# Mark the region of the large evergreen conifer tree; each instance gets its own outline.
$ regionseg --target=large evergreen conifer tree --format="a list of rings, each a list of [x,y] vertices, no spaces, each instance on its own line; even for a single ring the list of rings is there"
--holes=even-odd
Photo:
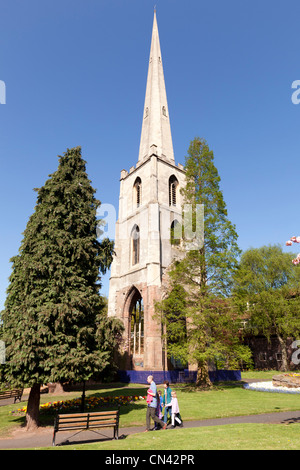
[[[6,346],[6,380],[12,385],[31,387],[27,411],[27,428],[38,424],[40,385],[49,382],[75,381],[80,382],[88,379],[96,372],[102,371],[111,359],[111,349],[116,337],[108,340],[107,333],[101,334],[102,329],[112,330],[116,333],[116,326],[107,320],[103,312],[104,303],[99,293],[101,285],[99,272],[104,273],[112,261],[113,243],[106,239],[100,243],[97,239],[96,231],[97,227],[96,210],[100,203],[94,196],[95,192],[87,176],[85,162],[81,155],[81,147],[69,149],[59,160],[58,168],[40,189],[36,189],[38,195],[35,210],[28,222],[18,255],[12,258],[12,271],[5,308],[2,314],[4,339]]]

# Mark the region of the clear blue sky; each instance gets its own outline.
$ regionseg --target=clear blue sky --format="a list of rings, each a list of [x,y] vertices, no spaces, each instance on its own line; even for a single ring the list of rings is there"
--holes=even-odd
[[[292,82],[300,79],[300,5],[299,0],[202,0],[50,0],[2,0],[0,7],[0,79],[6,84],[6,104],[0,106],[0,206],[1,210],[0,255],[0,310],[3,306],[11,270],[10,258],[17,254],[28,219],[35,209],[36,197],[33,188],[42,186],[58,164],[57,157],[70,147],[81,145],[89,176],[100,200],[118,207],[120,171],[137,164],[154,7],[156,2],[157,14],[176,162],[183,163],[190,141],[196,136],[204,137],[213,151],[230,220],[236,225],[242,250],[267,244],[284,243],[291,235],[300,235],[299,210],[299,194],[300,106],[292,103]],[[103,279],[103,292],[108,295],[108,275]]]

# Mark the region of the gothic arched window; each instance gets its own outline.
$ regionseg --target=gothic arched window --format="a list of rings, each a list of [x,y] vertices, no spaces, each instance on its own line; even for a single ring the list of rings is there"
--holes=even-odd
[[[177,188],[179,183],[178,182],[177,178],[173,175],[169,178],[169,205],[172,206],[176,206]]]
[[[139,263],[140,253],[140,231],[138,226],[136,225],[135,225],[132,231],[131,237],[132,255],[132,265],[135,265]]]
[[[181,225],[178,221],[178,220],[175,219],[171,224],[170,231],[170,237],[171,245],[176,245],[176,246],[180,245],[180,243],[182,236],[181,229],[182,231]]]
[[[137,177],[134,184],[134,206],[135,204],[137,208],[138,207],[141,205],[142,187],[142,183],[140,177]]]
[[[132,355],[140,355],[144,353],[144,315],[143,300],[140,294],[137,292],[133,299],[130,311],[130,351]]]

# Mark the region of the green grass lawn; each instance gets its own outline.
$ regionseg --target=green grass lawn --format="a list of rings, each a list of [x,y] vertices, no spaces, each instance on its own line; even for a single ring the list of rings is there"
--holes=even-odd
[[[300,410],[300,398],[298,395],[261,392],[256,392],[243,389],[241,383],[228,383],[214,386],[212,390],[206,391],[195,391],[194,387],[184,386],[176,386],[177,393],[181,414],[185,421],[227,417],[293,410]],[[120,427],[137,426],[145,425],[146,404],[145,401],[137,401],[132,404],[121,406]],[[131,386],[123,388],[114,384],[113,386],[90,391],[87,394],[99,396],[138,395],[145,395],[146,388],[142,386]],[[25,417],[9,415],[8,411],[20,408],[20,404],[0,407],[0,435],[7,431],[10,427],[22,424]],[[64,396],[59,396],[51,397],[47,395],[42,396],[41,402],[69,399],[76,396],[80,396],[80,392],[68,394]],[[46,425],[53,425],[53,416],[41,414],[42,423]],[[27,403],[23,402],[22,406]]]
[[[61,450],[108,450],[117,452],[127,450],[149,450],[153,452],[161,450],[168,450],[172,451],[181,450],[189,451],[198,450],[298,450],[300,447],[300,441],[299,424],[286,425],[282,424],[231,424],[229,425],[186,429],[182,428],[178,429],[164,431],[152,432],[146,436],[142,433],[131,435],[117,441],[107,441],[88,444],[65,445],[56,447],[50,449]]]
[[[250,370],[248,371],[243,371],[241,374],[242,380],[249,379],[254,379],[258,381],[261,380],[267,381],[271,381],[273,376],[276,375],[280,374],[280,372],[275,370],[268,370],[266,371],[262,370],[260,371]]]
[[[188,429],[168,430],[168,437],[172,432],[172,440],[163,445],[162,432],[150,433],[150,444],[144,435],[130,435],[125,440],[100,442],[91,446],[100,449],[147,449],[171,449],[171,447],[159,447],[172,445],[174,449],[227,448],[300,448],[300,426],[296,423],[291,425],[249,424],[230,425]],[[184,421],[197,420],[285,411],[291,411],[300,410],[300,396],[289,394],[258,392],[243,389],[241,382],[228,382],[214,385],[213,389],[206,391],[197,390],[191,385],[179,384],[172,388],[176,388],[181,414]],[[144,399],[122,407],[120,413],[120,435],[123,427],[145,425],[146,405]],[[144,396],[148,386],[132,384],[127,386],[123,384],[103,385],[96,389],[87,391],[87,395],[102,396],[139,395]],[[11,431],[24,423],[24,416],[11,415],[9,411],[17,409],[27,404],[24,403],[6,406],[0,406],[0,437],[8,436]],[[82,392],[78,391],[58,396],[47,394],[41,396],[41,403],[58,400],[65,400],[80,396]],[[248,372],[242,375],[242,379],[249,378],[270,380],[276,371],[262,372]],[[41,413],[42,425],[53,426],[53,416]],[[91,444],[85,444],[83,448],[89,448]],[[163,389],[162,385],[157,388]]]

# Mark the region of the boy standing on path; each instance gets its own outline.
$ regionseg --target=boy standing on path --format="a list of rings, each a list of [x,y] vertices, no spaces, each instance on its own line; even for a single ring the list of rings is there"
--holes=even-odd
[[[157,405],[157,388],[152,375],[148,376],[147,381],[150,386],[149,390],[147,391],[148,395],[152,396],[152,399],[150,403],[147,401],[148,403],[146,417],[146,428],[145,432],[148,432],[150,429],[150,419],[152,418],[154,422],[158,423],[164,431],[168,425],[165,423],[155,414]]]

